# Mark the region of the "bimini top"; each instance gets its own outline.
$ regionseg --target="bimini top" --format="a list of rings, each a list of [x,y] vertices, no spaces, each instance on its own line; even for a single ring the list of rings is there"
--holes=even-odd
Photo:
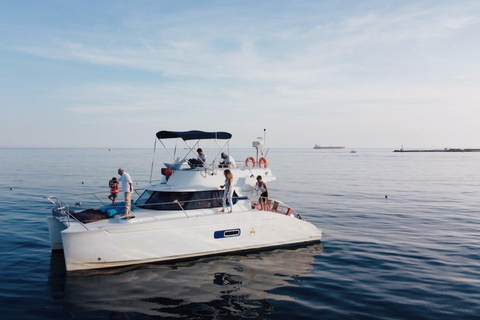
[[[195,130],[190,131],[181,132],[165,131],[160,131],[156,133],[157,139],[161,139],[180,138],[184,140],[211,139],[220,139],[224,140],[229,139],[233,136],[229,133],[225,132],[207,132]]]

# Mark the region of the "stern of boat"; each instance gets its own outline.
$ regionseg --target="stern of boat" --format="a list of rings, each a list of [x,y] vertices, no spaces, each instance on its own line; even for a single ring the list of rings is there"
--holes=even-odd
[[[52,210],[52,216],[47,217],[48,226],[52,251],[63,250],[63,243],[62,239],[61,232],[67,228],[66,223],[62,222],[69,213],[69,209],[68,205],[54,196],[45,197],[55,206]]]
[[[51,246],[51,250],[54,251],[59,250],[63,250],[63,244],[62,239],[61,232],[67,228],[67,226],[56,218],[57,217],[49,216],[47,219],[50,238]]]

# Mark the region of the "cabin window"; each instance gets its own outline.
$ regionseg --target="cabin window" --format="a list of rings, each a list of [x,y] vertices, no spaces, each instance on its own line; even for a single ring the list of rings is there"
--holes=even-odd
[[[147,209],[158,210],[183,210],[181,209],[187,210],[222,207],[222,199],[221,199],[223,190],[202,191],[192,192],[172,192],[154,191],[146,190],[140,197],[134,205]]]

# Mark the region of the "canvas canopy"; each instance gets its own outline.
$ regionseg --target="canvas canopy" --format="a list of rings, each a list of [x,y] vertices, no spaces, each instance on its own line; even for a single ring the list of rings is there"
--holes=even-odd
[[[156,133],[157,139],[163,139],[180,138],[184,140],[184,141],[189,140],[215,139],[219,139],[226,140],[231,138],[233,136],[229,133],[225,132],[207,132],[195,130],[190,131],[179,132],[167,131],[160,131]]]

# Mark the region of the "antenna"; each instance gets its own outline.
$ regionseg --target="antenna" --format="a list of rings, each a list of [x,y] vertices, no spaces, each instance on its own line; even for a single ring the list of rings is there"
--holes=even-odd
[[[152,164],[151,168],[150,179],[149,183],[153,182],[152,181],[152,177],[154,165],[155,155],[156,148],[157,138],[155,138],[154,147],[153,155],[152,160]]]
[[[264,129],[264,137],[257,137],[257,140],[252,142],[252,147],[256,148],[256,162],[258,165],[259,157],[259,150],[261,151],[262,148],[265,142],[265,135],[266,129]],[[263,150],[262,153],[263,155]]]

